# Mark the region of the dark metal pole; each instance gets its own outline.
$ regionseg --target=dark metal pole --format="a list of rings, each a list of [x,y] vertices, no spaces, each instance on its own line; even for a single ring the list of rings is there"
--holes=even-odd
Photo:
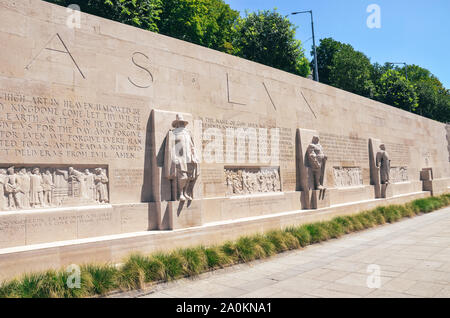
[[[318,65],[318,59],[316,47],[315,42],[315,35],[313,18],[313,14],[312,10],[307,11],[295,12],[294,12],[290,14],[294,15],[302,13],[310,13],[311,17],[312,33],[313,44],[314,58],[314,73],[315,81],[319,82]]]
[[[315,39],[314,25],[313,18],[313,14],[312,10],[310,11],[311,17],[312,32],[313,42],[314,51],[315,61],[315,79],[318,83],[319,82],[318,65],[318,61],[316,48]]]

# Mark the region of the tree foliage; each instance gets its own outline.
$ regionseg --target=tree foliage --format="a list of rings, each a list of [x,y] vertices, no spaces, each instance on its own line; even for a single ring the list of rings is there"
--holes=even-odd
[[[407,80],[405,67],[399,67],[388,63],[381,65],[377,63],[371,64],[369,59],[362,53],[354,50],[352,46],[336,41],[331,38],[326,38],[321,40],[317,49],[319,77],[321,82],[367,97],[372,98],[396,107],[422,115],[429,118],[445,122],[450,121],[450,101],[449,92],[437,78],[428,70],[416,65],[407,65]]]
[[[160,33],[174,37],[211,48],[224,51],[231,53],[232,28],[239,16],[239,12],[231,9],[223,0],[163,0],[162,11],[158,25]]]
[[[285,17],[275,11],[270,11],[266,10],[248,14],[245,18],[240,18],[235,28],[233,39],[234,54],[241,57],[286,71],[306,77],[310,72],[309,63],[305,56],[300,41],[295,39],[295,26]]]
[[[158,32],[158,25],[159,17],[163,0],[45,0],[45,1],[68,7],[67,6],[74,4],[79,6],[81,11],[87,13],[134,26],[151,31]]]
[[[415,111],[418,105],[418,98],[415,89],[414,85],[409,82],[404,75],[403,75],[397,70],[389,70],[383,74],[380,79],[379,85],[377,88],[377,99],[385,103],[393,106],[399,108],[410,111]]]
[[[330,84],[353,93],[365,96],[371,96],[374,90],[374,86],[371,79],[371,68],[372,66],[369,59],[362,53],[353,49],[350,45],[343,45],[334,55],[332,61],[329,76]]]

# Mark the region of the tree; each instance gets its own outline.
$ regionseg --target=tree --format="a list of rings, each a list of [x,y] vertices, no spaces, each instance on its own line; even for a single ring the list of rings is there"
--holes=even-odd
[[[162,0],[45,0],[45,1],[68,7],[70,4],[75,4],[79,6],[81,11],[87,13],[120,22],[151,31],[157,32],[158,28],[157,24],[161,10]]]
[[[229,5],[222,0],[163,0],[162,11],[158,24],[159,32],[163,34],[194,43],[211,48],[231,53],[232,51],[232,28],[239,16],[239,12],[231,9]]]
[[[430,118],[446,123],[450,123],[450,90],[445,90],[445,91],[438,94],[436,107],[434,109]]]
[[[417,108],[418,104],[418,98],[415,89],[414,85],[410,83],[402,73],[397,70],[390,69],[381,76],[379,84],[377,88],[377,99],[384,103],[409,111],[413,111]]]
[[[329,70],[329,80],[331,85],[359,95],[372,97],[375,91],[375,88],[371,80],[372,66],[369,59],[362,53],[354,50],[352,46],[348,45],[343,45],[334,55]]]
[[[233,38],[234,54],[241,57],[276,68],[305,77],[310,74],[309,62],[304,55],[300,40],[295,40],[295,33],[296,27],[285,17],[275,11],[270,11],[266,10],[248,14],[246,18],[240,18],[235,28]]]
[[[318,57],[318,70],[320,82],[330,85],[330,81],[329,79],[332,62],[335,55],[345,44],[334,40],[331,38],[325,38],[320,40],[320,45],[316,49]],[[314,68],[315,58],[313,58],[310,65],[312,69]],[[314,56],[314,51],[312,50],[310,55]]]

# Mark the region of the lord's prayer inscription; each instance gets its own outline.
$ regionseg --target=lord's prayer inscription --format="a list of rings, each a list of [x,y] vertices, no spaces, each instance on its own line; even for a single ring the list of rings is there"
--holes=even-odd
[[[135,159],[140,157],[144,146],[145,138],[144,128],[145,124],[141,122],[141,110],[136,107],[105,104],[75,99],[68,99],[46,96],[27,96],[21,93],[1,92],[2,98],[0,117],[0,156],[5,157],[14,156],[24,158],[28,157],[45,159],[56,158],[81,159]]]

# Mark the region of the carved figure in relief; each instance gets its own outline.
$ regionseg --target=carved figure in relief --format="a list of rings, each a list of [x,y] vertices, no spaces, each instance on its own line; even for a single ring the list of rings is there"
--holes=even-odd
[[[376,157],[376,165],[379,171],[380,175],[380,180],[381,184],[389,184],[390,182],[390,160],[384,144],[380,144],[380,150],[377,152]]]
[[[273,190],[276,192],[281,191],[281,184],[279,174],[277,170],[276,169],[273,173],[272,177],[274,188]]]
[[[42,176],[43,182],[43,195],[44,199],[43,200],[44,206],[52,206],[53,202],[52,201],[52,193],[55,187],[55,186],[53,182],[53,177],[48,168]]]
[[[31,179],[25,168],[22,168],[17,175],[17,180],[18,190],[17,195],[21,205],[24,208],[29,208],[30,206],[30,187]]]
[[[239,173],[235,174],[233,174],[233,193],[236,194],[242,194],[243,192],[243,186],[242,173],[240,170]]]
[[[69,193],[69,180],[68,171],[66,170],[56,169],[54,172],[54,183],[55,187],[53,195],[53,203],[57,205],[62,205],[64,198],[68,197]]]
[[[32,174],[30,178],[30,205],[33,207],[42,207],[43,205],[43,181],[39,168],[34,168],[32,172]]]
[[[261,193],[276,192],[281,191],[281,183],[278,171],[277,169],[244,168],[243,168],[239,169],[225,169],[227,190],[227,194],[236,195],[244,194]]]
[[[17,183],[17,175],[15,174],[14,167],[11,167],[7,169],[7,178],[5,186],[5,192],[8,198],[8,207],[11,209],[17,208],[20,209],[21,207],[20,200],[19,202],[20,195],[18,196],[17,194],[19,191]]]
[[[172,123],[172,127],[175,128],[168,131],[166,138],[164,164],[164,176],[172,182],[172,198],[179,201],[193,200],[193,190],[199,175],[198,167],[199,161],[197,156],[193,139],[191,132],[186,127],[189,123],[183,119],[182,115],[177,114],[175,119]]]
[[[308,172],[310,187],[315,190],[320,190],[324,189],[323,183],[325,170],[325,166],[327,158],[324,153],[322,147],[319,142],[320,141],[318,136],[314,136],[312,139],[312,143],[308,146],[305,156],[305,165],[308,169]]]
[[[95,200],[95,187],[94,178],[95,176],[88,170],[90,169],[85,169],[84,173],[86,177],[85,178],[87,193],[87,198],[92,201]]]
[[[6,205],[5,189],[5,185],[7,181],[7,173],[5,169],[0,169],[0,210],[4,210],[7,208]]]
[[[95,175],[94,179],[96,192],[96,201],[100,203],[107,203],[109,202],[108,193],[107,182],[108,184],[108,179],[104,170],[104,169],[100,168],[96,168],[95,171]]]
[[[68,172],[69,180],[72,181],[72,190],[73,196],[76,192],[76,187],[78,183],[79,187],[79,196],[82,198],[86,199],[87,197],[87,191],[85,179],[86,177],[83,173],[77,170],[72,167],[69,167]]]

